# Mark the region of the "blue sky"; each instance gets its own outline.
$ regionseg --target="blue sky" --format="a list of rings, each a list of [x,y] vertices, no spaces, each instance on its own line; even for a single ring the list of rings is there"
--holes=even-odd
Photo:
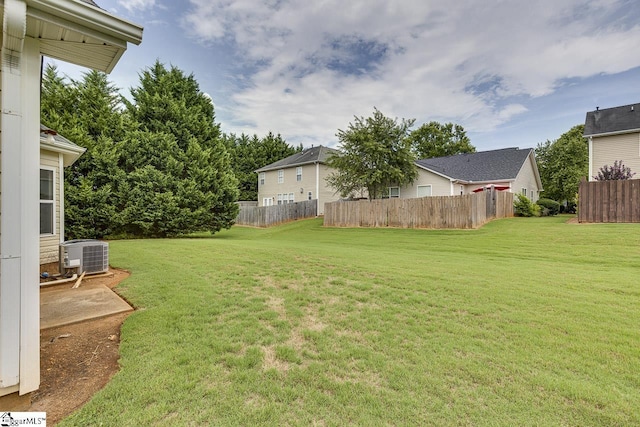
[[[416,119],[416,127],[432,120],[461,124],[478,150],[513,147],[527,148],[558,137],[574,125],[583,123],[586,111],[640,102],[640,3],[636,0],[534,0],[523,1],[459,0],[314,0],[95,0],[104,10],[144,26],[143,44],[129,47],[109,78],[127,94],[138,82],[138,73],[157,59],[194,75],[202,90],[212,96],[223,132],[256,134],[279,133],[291,144],[336,146],[336,130],[345,129],[355,116],[370,116],[375,106],[387,116]],[[54,60],[61,72],[77,79],[83,70]]]

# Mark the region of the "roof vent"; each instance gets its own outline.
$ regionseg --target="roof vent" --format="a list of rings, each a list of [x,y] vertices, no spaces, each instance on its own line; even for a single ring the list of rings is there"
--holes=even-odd
[[[634,111],[634,107],[633,104],[631,107],[631,111]]]
[[[597,111],[599,111],[599,107],[597,105],[596,110]]]

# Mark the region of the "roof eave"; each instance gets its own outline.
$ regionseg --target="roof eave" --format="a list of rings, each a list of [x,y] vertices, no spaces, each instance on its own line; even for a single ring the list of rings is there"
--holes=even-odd
[[[104,10],[78,0],[70,0],[58,2],[52,2],[44,0],[27,0],[27,4],[30,15],[36,11],[41,11],[64,20],[99,32],[117,39],[138,45],[142,42],[143,27],[139,25],[119,17],[117,17]]]
[[[262,168],[256,170],[255,172],[259,173],[260,172],[265,172],[275,170],[286,169],[288,168],[301,166],[310,164],[314,164],[319,163],[324,164],[326,163],[318,160],[313,160],[311,161],[307,161],[285,165],[275,166],[274,167],[266,166]]]
[[[66,144],[60,144],[54,141],[51,141],[46,138],[42,137],[40,139],[40,148],[43,149],[63,154],[65,168],[66,167],[72,165],[86,150],[86,148],[78,146],[70,146]]]
[[[414,162],[415,165],[422,169],[435,174],[451,181],[462,181],[444,174],[440,172],[434,170],[426,166],[420,164],[416,162]]]
[[[625,130],[608,132],[598,133],[587,134],[583,134],[583,137],[587,138],[592,137],[598,137],[611,136],[623,134],[636,133],[640,133],[640,128],[635,128],[633,129]]]

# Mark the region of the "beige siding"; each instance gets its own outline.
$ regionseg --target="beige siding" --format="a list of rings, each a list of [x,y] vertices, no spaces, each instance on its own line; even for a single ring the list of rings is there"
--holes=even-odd
[[[627,134],[598,137],[592,137],[592,175],[596,176],[600,168],[606,165],[612,166],[615,161],[622,160],[626,167],[630,167],[632,172],[636,173],[635,179],[640,177],[640,133],[635,133],[631,134]],[[593,181],[593,176],[588,178]]]
[[[417,196],[418,186],[427,185],[432,185],[432,196],[448,196],[452,195],[452,190],[451,181],[448,179],[418,167],[417,169],[418,173],[418,177],[413,184],[400,188],[400,198],[416,198]],[[454,185],[454,194],[459,194],[459,186]]]
[[[284,183],[278,183],[278,171],[274,170],[265,172],[265,181],[264,185],[260,185],[260,172],[258,175],[258,206],[264,206],[264,198],[271,198],[275,206],[278,202],[278,194],[287,194],[287,199],[289,194],[293,193],[295,202],[308,200],[310,191],[312,194],[312,199],[318,199],[318,214],[322,215],[324,211],[324,203],[334,201],[339,198],[326,183],[326,177],[333,171],[325,165],[320,164],[316,172],[316,164],[308,164],[302,166],[302,181],[297,181],[296,167],[284,168]]]
[[[329,186],[326,179],[336,170],[325,165],[321,164],[319,166],[319,176],[320,180],[318,202],[318,215],[324,215],[324,204],[327,203],[339,200],[341,196],[330,186]]]
[[[40,238],[40,264],[59,261],[58,260],[60,238],[61,222],[63,218],[60,207],[60,181],[59,154],[51,151],[41,150],[40,155],[40,165],[45,168],[54,170],[54,211],[55,221],[54,230],[55,234],[51,235],[42,235]]]
[[[528,197],[534,202],[538,200],[540,191],[536,178],[533,162],[536,162],[531,154],[524,163],[513,184],[511,191],[514,193],[521,193],[523,188],[526,188]]]

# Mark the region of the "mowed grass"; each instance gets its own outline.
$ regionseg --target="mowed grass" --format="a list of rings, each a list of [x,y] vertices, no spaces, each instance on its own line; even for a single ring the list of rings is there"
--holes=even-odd
[[[367,425],[512,425],[623,426],[640,424],[640,224],[582,225],[565,223],[568,217],[499,220],[473,231],[323,228],[321,220],[302,221],[266,230],[235,227],[212,237],[164,240],[112,241],[110,262],[133,273],[117,290],[139,309],[127,319],[122,329],[121,370],[92,401],[60,425]]]

